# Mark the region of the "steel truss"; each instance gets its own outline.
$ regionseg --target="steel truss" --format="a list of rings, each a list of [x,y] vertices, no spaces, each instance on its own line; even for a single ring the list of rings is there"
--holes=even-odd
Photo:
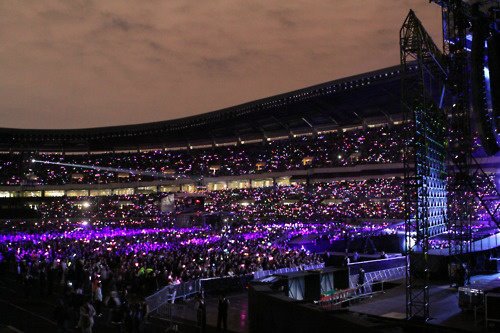
[[[477,219],[479,205],[483,207],[485,214],[495,225],[500,226],[500,195],[493,181],[472,156],[473,144],[473,133],[471,127],[471,88],[469,54],[466,45],[467,35],[470,25],[470,6],[460,0],[436,1],[442,8],[444,45],[443,54],[433,42],[414,13],[410,11],[400,31],[400,42],[402,74],[402,103],[407,122],[412,124],[413,128],[407,141],[404,156],[405,178],[405,228],[408,257],[406,277],[406,314],[408,319],[429,320],[429,272],[428,261],[429,237],[442,233],[445,225],[449,236],[449,257],[458,259],[460,264],[468,259],[472,239],[471,224]],[[418,79],[410,79],[409,72],[418,70]]]
[[[429,307],[429,265],[428,260],[429,238],[444,232],[446,228],[447,186],[446,157],[446,128],[445,113],[440,107],[443,101],[446,74],[443,56],[423,27],[413,11],[410,11],[400,31],[400,42],[402,74],[402,100],[406,120],[413,125],[411,136],[407,138],[404,157],[405,181],[405,235],[408,258],[406,268],[406,318],[426,321],[430,318]],[[416,79],[408,74],[416,69],[420,73]],[[436,91],[443,91],[435,96]]]
[[[498,226],[500,225],[500,195],[493,181],[484,171],[472,154],[474,140],[471,125],[471,97],[470,54],[466,45],[467,37],[470,27],[470,6],[460,0],[447,0],[445,1],[434,1],[442,7],[443,31],[443,49],[448,60],[448,84],[452,97],[451,105],[448,109],[449,147],[448,151],[450,166],[448,170],[449,174],[449,205],[448,209],[449,215],[448,225],[449,251],[450,258],[458,264],[466,263],[470,265],[470,254],[472,242],[472,222],[478,219],[477,212],[478,207],[482,207],[489,219]]]

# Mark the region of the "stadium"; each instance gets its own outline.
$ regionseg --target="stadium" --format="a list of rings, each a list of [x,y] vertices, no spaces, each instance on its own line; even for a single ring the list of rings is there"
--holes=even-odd
[[[107,127],[59,130],[0,128],[0,267],[2,294],[1,310],[5,321],[26,331],[69,331],[81,324],[82,308],[89,302],[96,313],[94,331],[111,332],[218,331],[222,322],[232,332],[293,332],[362,329],[385,332],[414,330],[478,332],[498,328],[499,314],[500,178],[497,138],[498,110],[498,53],[480,48],[498,41],[498,7],[491,6],[480,17],[492,21],[488,28],[463,31],[467,44],[442,51],[432,48],[423,26],[413,12],[408,15],[401,36],[402,65],[340,79],[200,115],[152,123]],[[477,21],[467,4],[457,1],[442,1],[444,21],[463,15],[475,26]],[[470,78],[462,81],[459,52],[468,49]],[[448,32],[448,47],[464,40]],[[36,315],[33,320],[23,322],[23,311]],[[221,304],[226,304],[225,315],[220,316]],[[465,98],[460,91],[473,91]],[[490,52],[487,64],[483,53]]]

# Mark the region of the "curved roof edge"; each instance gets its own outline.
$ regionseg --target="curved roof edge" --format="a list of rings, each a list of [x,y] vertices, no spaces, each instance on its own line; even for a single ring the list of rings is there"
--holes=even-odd
[[[384,110],[376,116],[389,116],[399,112],[399,108],[394,112],[394,98],[399,102],[400,90],[399,83],[395,86],[394,81],[399,82],[399,65],[331,81],[222,109],[198,115],[162,121],[138,124],[76,129],[32,129],[0,128],[0,151],[33,150],[80,151],[102,149],[118,149],[146,147],[155,144],[162,146],[180,141],[184,143],[202,139],[227,138],[238,138],[240,134],[261,134],[269,131],[273,127],[290,133],[291,123],[304,120],[303,127],[314,127],[320,123],[309,121],[303,117],[315,113],[321,114],[332,125],[338,126],[361,120],[365,112],[361,112],[363,108],[373,108],[369,101],[363,105],[359,103],[362,98],[374,98],[383,93],[387,99],[391,99],[391,110]],[[379,92],[369,91],[368,87],[379,86]],[[334,119],[346,117],[346,121],[338,121]],[[247,123],[250,130],[241,130]],[[353,99],[352,104],[349,100],[350,95]],[[374,108],[381,108],[381,104]],[[265,121],[273,123],[268,125]]]

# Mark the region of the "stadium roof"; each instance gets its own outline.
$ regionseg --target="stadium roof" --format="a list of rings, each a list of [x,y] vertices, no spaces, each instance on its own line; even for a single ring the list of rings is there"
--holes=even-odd
[[[401,118],[400,97],[401,84],[399,66],[389,68],[328,82],[298,90],[219,110],[199,115],[165,121],[132,125],[78,129],[22,129],[0,128],[0,151],[32,151],[69,152],[110,151],[213,145],[231,142],[241,142],[329,130],[350,126],[368,125],[372,123],[388,123]]]

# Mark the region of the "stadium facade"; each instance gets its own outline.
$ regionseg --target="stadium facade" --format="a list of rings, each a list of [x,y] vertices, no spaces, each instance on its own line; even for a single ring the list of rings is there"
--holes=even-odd
[[[210,190],[253,188],[335,180],[356,180],[400,177],[404,174],[401,158],[381,162],[317,165],[309,163],[312,157],[305,152],[299,167],[282,170],[276,169],[259,171],[259,162],[254,165],[255,169],[239,173],[223,174],[216,172],[220,165],[212,163],[205,174],[185,171],[181,176],[173,168],[162,168],[162,172],[150,173],[148,177],[130,177],[130,174],[145,172],[139,167],[128,169],[114,169],[115,179],[104,183],[99,180],[78,181],[85,170],[75,165],[69,164],[55,172],[71,170],[68,179],[50,183],[38,181],[33,161],[54,161],[83,164],[88,167],[94,167],[98,159],[107,158],[113,167],[121,167],[112,160],[117,156],[131,156],[153,152],[189,152],[207,151],[229,147],[238,147],[243,150],[304,138],[314,141],[317,136],[382,127],[403,126],[404,121],[401,109],[401,78],[399,65],[375,71],[329,82],[228,108],[195,116],[160,122],[132,125],[84,129],[57,129],[53,130],[19,129],[0,128],[0,159],[9,163],[15,161],[10,171],[18,174],[18,182],[9,182],[7,174],[3,175],[0,187],[0,197],[49,197],[72,196],[100,196],[164,192],[194,192],[201,187]],[[489,158],[482,161],[487,171],[494,172],[497,158]],[[356,152],[338,151],[356,157]],[[166,160],[156,162],[155,168]],[[2,173],[9,173],[5,166]]]
[[[53,152],[62,153],[115,152],[148,149],[174,149],[203,148],[222,145],[252,143],[264,140],[273,140],[287,138],[296,135],[308,135],[354,127],[380,124],[397,123],[402,120],[400,108],[400,73],[399,66],[380,70],[333,81],[200,115],[172,120],[134,125],[81,129],[22,129],[0,128],[0,152]]]

